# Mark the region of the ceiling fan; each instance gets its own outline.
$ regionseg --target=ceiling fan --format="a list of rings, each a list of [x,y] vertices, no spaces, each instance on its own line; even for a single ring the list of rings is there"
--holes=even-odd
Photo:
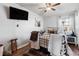
[[[55,7],[61,4],[62,3],[54,3],[56,4],[50,3],[45,3],[45,7],[40,7],[39,9],[45,10],[43,11],[46,12],[49,10],[55,11],[57,9],[53,8]]]

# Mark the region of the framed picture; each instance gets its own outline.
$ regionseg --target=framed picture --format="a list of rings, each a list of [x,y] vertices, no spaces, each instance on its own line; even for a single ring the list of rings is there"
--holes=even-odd
[[[41,25],[40,26],[40,21],[39,21],[35,19],[35,25],[36,27],[40,27]]]

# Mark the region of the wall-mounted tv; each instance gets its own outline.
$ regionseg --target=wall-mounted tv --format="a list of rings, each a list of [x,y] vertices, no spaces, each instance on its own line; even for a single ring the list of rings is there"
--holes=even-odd
[[[14,7],[10,7],[9,18],[15,20],[28,20],[28,11],[25,11]]]

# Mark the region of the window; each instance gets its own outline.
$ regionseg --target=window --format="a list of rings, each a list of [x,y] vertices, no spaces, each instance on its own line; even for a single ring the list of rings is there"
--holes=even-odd
[[[72,25],[72,21],[73,21],[72,17],[68,16],[63,17],[62,19],[62,16],[59,20],[59,29],[62,29],[60,30],[67,34],[70,34],[72,31],[73,30]]]

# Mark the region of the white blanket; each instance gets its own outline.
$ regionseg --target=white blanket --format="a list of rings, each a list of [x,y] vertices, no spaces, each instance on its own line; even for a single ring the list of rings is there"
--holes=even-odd
[[[54,56],[54,55],[57,56],[61,56],[60,52],[61,52],[62,47],[62,43],[63,41],[62,40],[63,38],[61,34],[51,34],[50,37],[48,46],[48,50],[50,53],[50,54]],[[71,49],[68,45],[66,45],[67,47],[67,52],[69,55],[73,55],[73,53]],[[67,39],[66,37],[65,39]],[[66,43],[67,43],[67,42],[66,41]],[[63,50],[64,50],[64,49],[63,48]],[[64,55],[63,54],[63,56],[64,56]]]
[[[62,42],[61,41],[62,38],[61,35],[57,34],[51,34],[50,37],[48,47],[48,51],[49,51],[51,55],[55,55],[59,56],[60,55],[61,45]]]

